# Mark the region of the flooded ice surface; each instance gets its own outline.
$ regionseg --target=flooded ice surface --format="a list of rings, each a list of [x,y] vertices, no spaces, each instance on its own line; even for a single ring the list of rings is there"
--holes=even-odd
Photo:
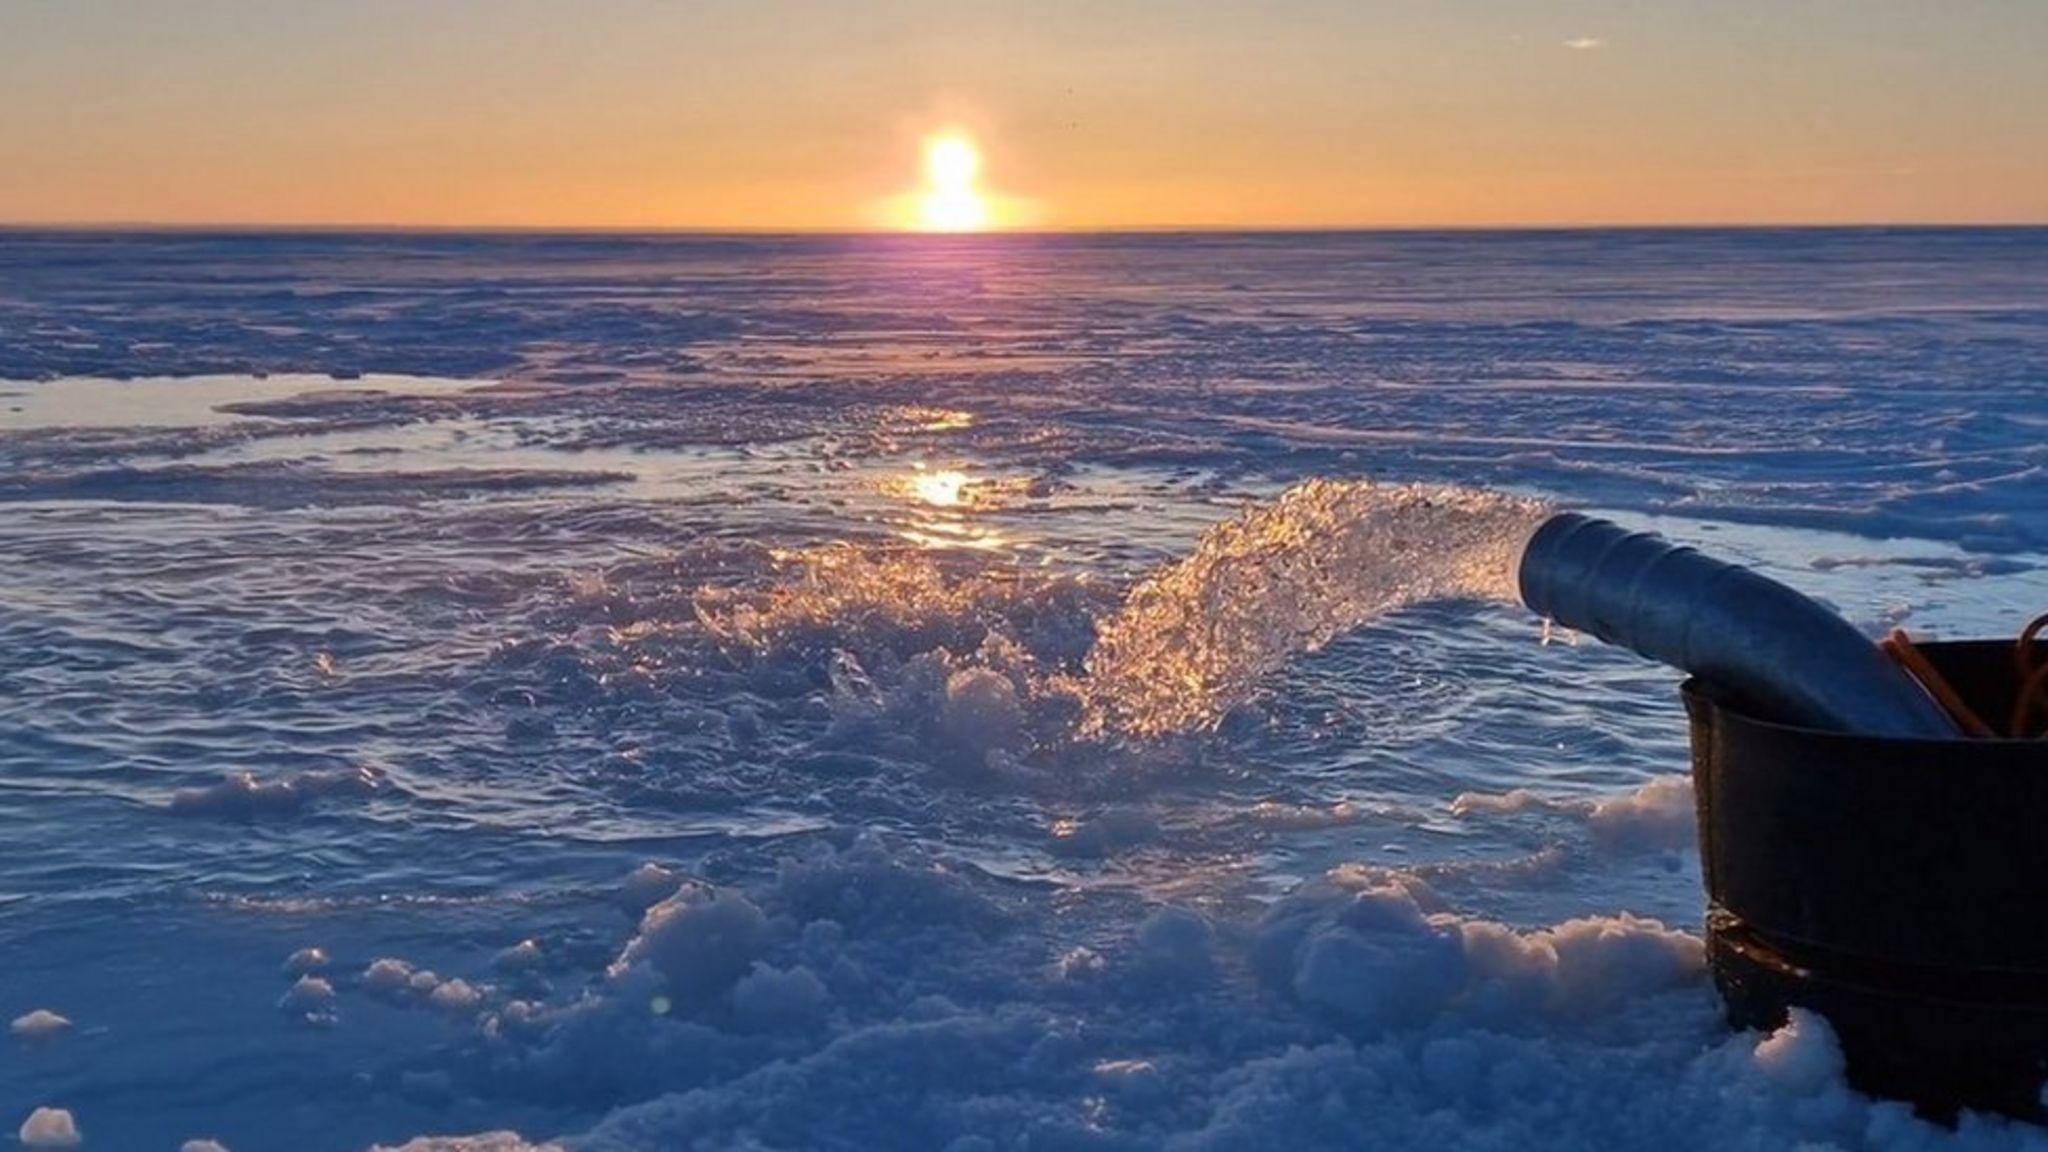
[[[108,1148],[356,1149],[466,1132],[466,1148],[681,1148],[2032,1147],[2040,1131],[1975,1117],[1949,1133],[1845,1089],[1825,1021],[1805,1017],[1771,1038],[1725,1032],[1701,967],[1684,734],[1673,674],[1594,644],[1540,643],[1541,624],[1498,598],[1496,554],[1542,503],[1587,508],[1752,562],[1829,600],[1864,627],[2002,635],[2048,603],[2048,236],[2036,231],[884,240],[0,235],[0,464],[0,1018],[0,1128]]]

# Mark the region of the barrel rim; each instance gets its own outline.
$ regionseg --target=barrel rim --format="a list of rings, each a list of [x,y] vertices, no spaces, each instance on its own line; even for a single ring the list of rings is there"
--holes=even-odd
[[[2034,749],[2048,757],[2048,739],[2002,735],[1986,737],[1957,736],[1952,738],[1874,735],[1819,728],[1768,718],[1748,709],[1736,694],[1700,676],[1690,676],[1680,684],[1680,691],[1687,704],[1701,703],[1710,706],[1716,714],[1732,718],[1749,727],[1809,739],[1843,744],[1866,743],[1945,749],[1971,748]],[[1944,651],[1993,648],[2011,649],[2014,642],[2008,638],[1931,641],[1915,645],[1923,651],[1938,655]],[[2048,640],[2037,641],[2037,647],[2048,652]]]

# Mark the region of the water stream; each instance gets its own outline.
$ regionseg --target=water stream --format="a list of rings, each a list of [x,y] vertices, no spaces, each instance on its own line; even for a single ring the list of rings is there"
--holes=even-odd
[[[1119,612],[1104,623],[1088,660],[1091,730],[1155,736],[1214,725],[1286,660],[1404,606],[1441,598],[1515,600],[1515,568],[1525,541],[1553,509],[1542,501],[1479,489],[1316,479],[1209,530],[1190,555],[1137,585]]]

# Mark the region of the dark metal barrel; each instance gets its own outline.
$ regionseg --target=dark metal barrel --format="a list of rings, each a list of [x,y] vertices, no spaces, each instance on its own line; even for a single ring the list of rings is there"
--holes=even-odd
[[[2041,1119],[2043,1081],[2048,1078],[2048,741],[1981,739],[1930,740],[1851,734],[1785,723],[1773,706],[1701,678],[1686,683],[1703,872],[1708,898],[1708,955],[1734,1024],[1774,1028],[1790,1005],[1810,1008],[1828,1018],[1842,1042],[1852,1082],[1865,1090],[1910,1100],[1937,1114],[1973,1106]],[[2013,706],[2013,645],[2000,641],[1925,644],[1920,650],[1981,714],[2004,716]]]

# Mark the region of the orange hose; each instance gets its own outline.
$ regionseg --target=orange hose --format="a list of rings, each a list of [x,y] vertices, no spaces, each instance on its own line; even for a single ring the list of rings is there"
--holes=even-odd
[[[2036,672],[2033,648],[2035,641],[2048,625],[2048,613],[2044,613],[2029,622],[2021,632],[2016,642],[2014,653],[2015,664],[2020,681],[2025,682]]]
[[[1935,700],[1956,722],[1966,735],[1981,738],[1994,738],[1997,734],[1969,706],[1917,648],[1903,629],[1895,629],[1881,645]]]

